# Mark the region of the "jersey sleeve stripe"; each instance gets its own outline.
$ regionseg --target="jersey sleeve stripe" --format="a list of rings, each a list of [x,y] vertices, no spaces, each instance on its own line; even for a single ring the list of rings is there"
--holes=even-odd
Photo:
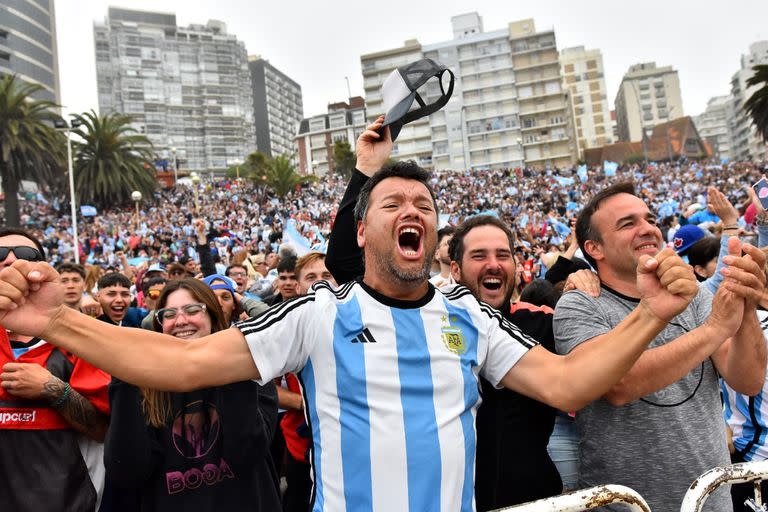
[[[286,302],[267,311],[257,318],[237,323],[235,325],[244,335],[248,335],[266,329],[278,321],[282,320],[287,314],[296,309],[307,304],[314,302],[315,298],[313,294],[305,296]]]
[[[539,344],[538,342],[521,332],[517,326],[502,317],[499,311],[496,310],[484,303],[480,302],[480,309],[490,317],[498,322],[502,330],[509,334],[513,339],[529,349]]]

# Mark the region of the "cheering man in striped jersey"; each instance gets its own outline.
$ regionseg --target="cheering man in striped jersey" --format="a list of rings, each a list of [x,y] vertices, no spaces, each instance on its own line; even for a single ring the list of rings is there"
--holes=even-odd
[[[0,272],[0,324],[15,331],[39,335],[127,382],[157,389],[182,391],[253,379],[264,382],[284,373],[297,372],[302,382],[308,420],[313,434],[313,511],[453,511],[474,509],[474,420],[479,399],[477,375],[563,410],[577,410],[606,392],[630,367],[669,319],[685,308],[699,289],[692,273],[671,251],[641,258],[636,271],[642,306],[618,326],[628,334],[613,343],[594,342],[567,356],[557,356],[542,348],[461,286],[444,294],[428,284],[429,269],[436,246],[437,210],[426,172],[407,161],[380,170],[363,187],[356,207],[358,245],[364,250],[365,276],[336,289],[318,283],[313,293],[277,305],[259,317],[201,339],[188,341],[141,330],[120,329],[100,322],[62,306],[63,294],[56,272],[46,264],[20,261]],[[366,133],[377,140],[382,117]],[[366,154],[359,155],[358,165],[366,165]]]

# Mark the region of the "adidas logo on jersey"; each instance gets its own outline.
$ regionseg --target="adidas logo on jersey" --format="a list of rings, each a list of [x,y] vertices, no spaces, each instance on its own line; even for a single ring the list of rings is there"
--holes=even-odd
[[[368,328],[364,328],[364,330],[354,338],[350,341],[353,343],[375,343],[377,342],[370,332]]]

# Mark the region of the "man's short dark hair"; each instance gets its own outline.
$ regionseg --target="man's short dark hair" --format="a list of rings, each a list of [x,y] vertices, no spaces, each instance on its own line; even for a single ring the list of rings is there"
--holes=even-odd
[[[149,291],[151,287],[158,285],[163,285],[167,284],[168,280],[163,277],[153,277],[153,278],[142,281],[142,292],[146,295]]]
[[[593,196],[581,211],[578,216],[575,228],[577,239],[581,250],[585,258],[593,268],[597,268],[596,261],[589,255],[585,249],[585,242],[591,240],[598,243],[602,242],[601,236],[597,229],[592,225],[591,220],[593,216],[603,202],[612,196],[624,193],[639,197],[636,192],[634,183],[630,181],[623,181],[610,186],[603,189]]]
[[[418,166],[416,162],[412,160],[406,160],[393,163],[384,167],[373,175],[363,186],[361,190],[354,210],[355,220],[359,221],[364,219],[368,210],[371,190],[385,179],[398,177],[417,181],[423,184],[429,192],[433,202],[433,206],[437,215],[437,208],[436,197],[429,183],[430,173]]]
[[[84,279],[86,278],[86,270],[82,265],[73,263],[66,262],[58,265],[56,269],[59,274],[70,273],[76,273]]]
[[[130,289],[131,285],[131,281],[124,275],[120,273],[116,272],[106,274],[99,279],[97,283],[97,289],[101,290],[109,287],[118,286]]]
[[[46,257],[46,253],[40,241],[30,233],[24,229],[18,228],[8,227],[0,228],[0,237],[15,235],[21,236],[26,238],[33,242],[38,250],[42,256],[45,261]]]
[[[298,258],[292,257],[280,259],[278,264],[276,268],[278,273],[288,272],[291,273],[295,272],[296,263]]]
[[[240,268],[245,271],[246,271],[247,274],[247,269],[244,265],[240,264],[233,264],[229,266],[228,266],[225,271],[225,276],[229,277],[232,270],[232,269],[236,268]]]
[[[515,239],[515,235],[508,226],[497,217],[490,215],[477,215],[467,219],[457,227],[449,244],[448,250],[450,259],[456,261],[460,268],[465,249],[464,244],[464,238],[474,228],[487,225],[496,227],[502,230],[508,238],[510,251],[514,251]]]
[[[451,236],[455,234],[456,228],[452,226],[445,226],[437,231],[437,241],[438,245],[439,245],[443,238],[447,236]]]

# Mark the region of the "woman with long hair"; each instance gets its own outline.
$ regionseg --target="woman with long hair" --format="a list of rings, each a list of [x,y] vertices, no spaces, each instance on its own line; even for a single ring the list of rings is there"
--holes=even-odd
[[[115,379],[110,386],[111,425],[106,438],[105,463],[108,478],[118,487],[139,493],[140,511],[180,510],[189,511],[272,511],[280,509],[277,479],[269,453],[269,447],[276,425],[276,391],[273,384],[264,386],[248,381],[186,393],[177,393],[136,387]],[[229,327],[216,297],[209,287],[197,280],[187,278],[168,282],[159,299],[155,323],[158,330],[184,340],[193,340]]]

